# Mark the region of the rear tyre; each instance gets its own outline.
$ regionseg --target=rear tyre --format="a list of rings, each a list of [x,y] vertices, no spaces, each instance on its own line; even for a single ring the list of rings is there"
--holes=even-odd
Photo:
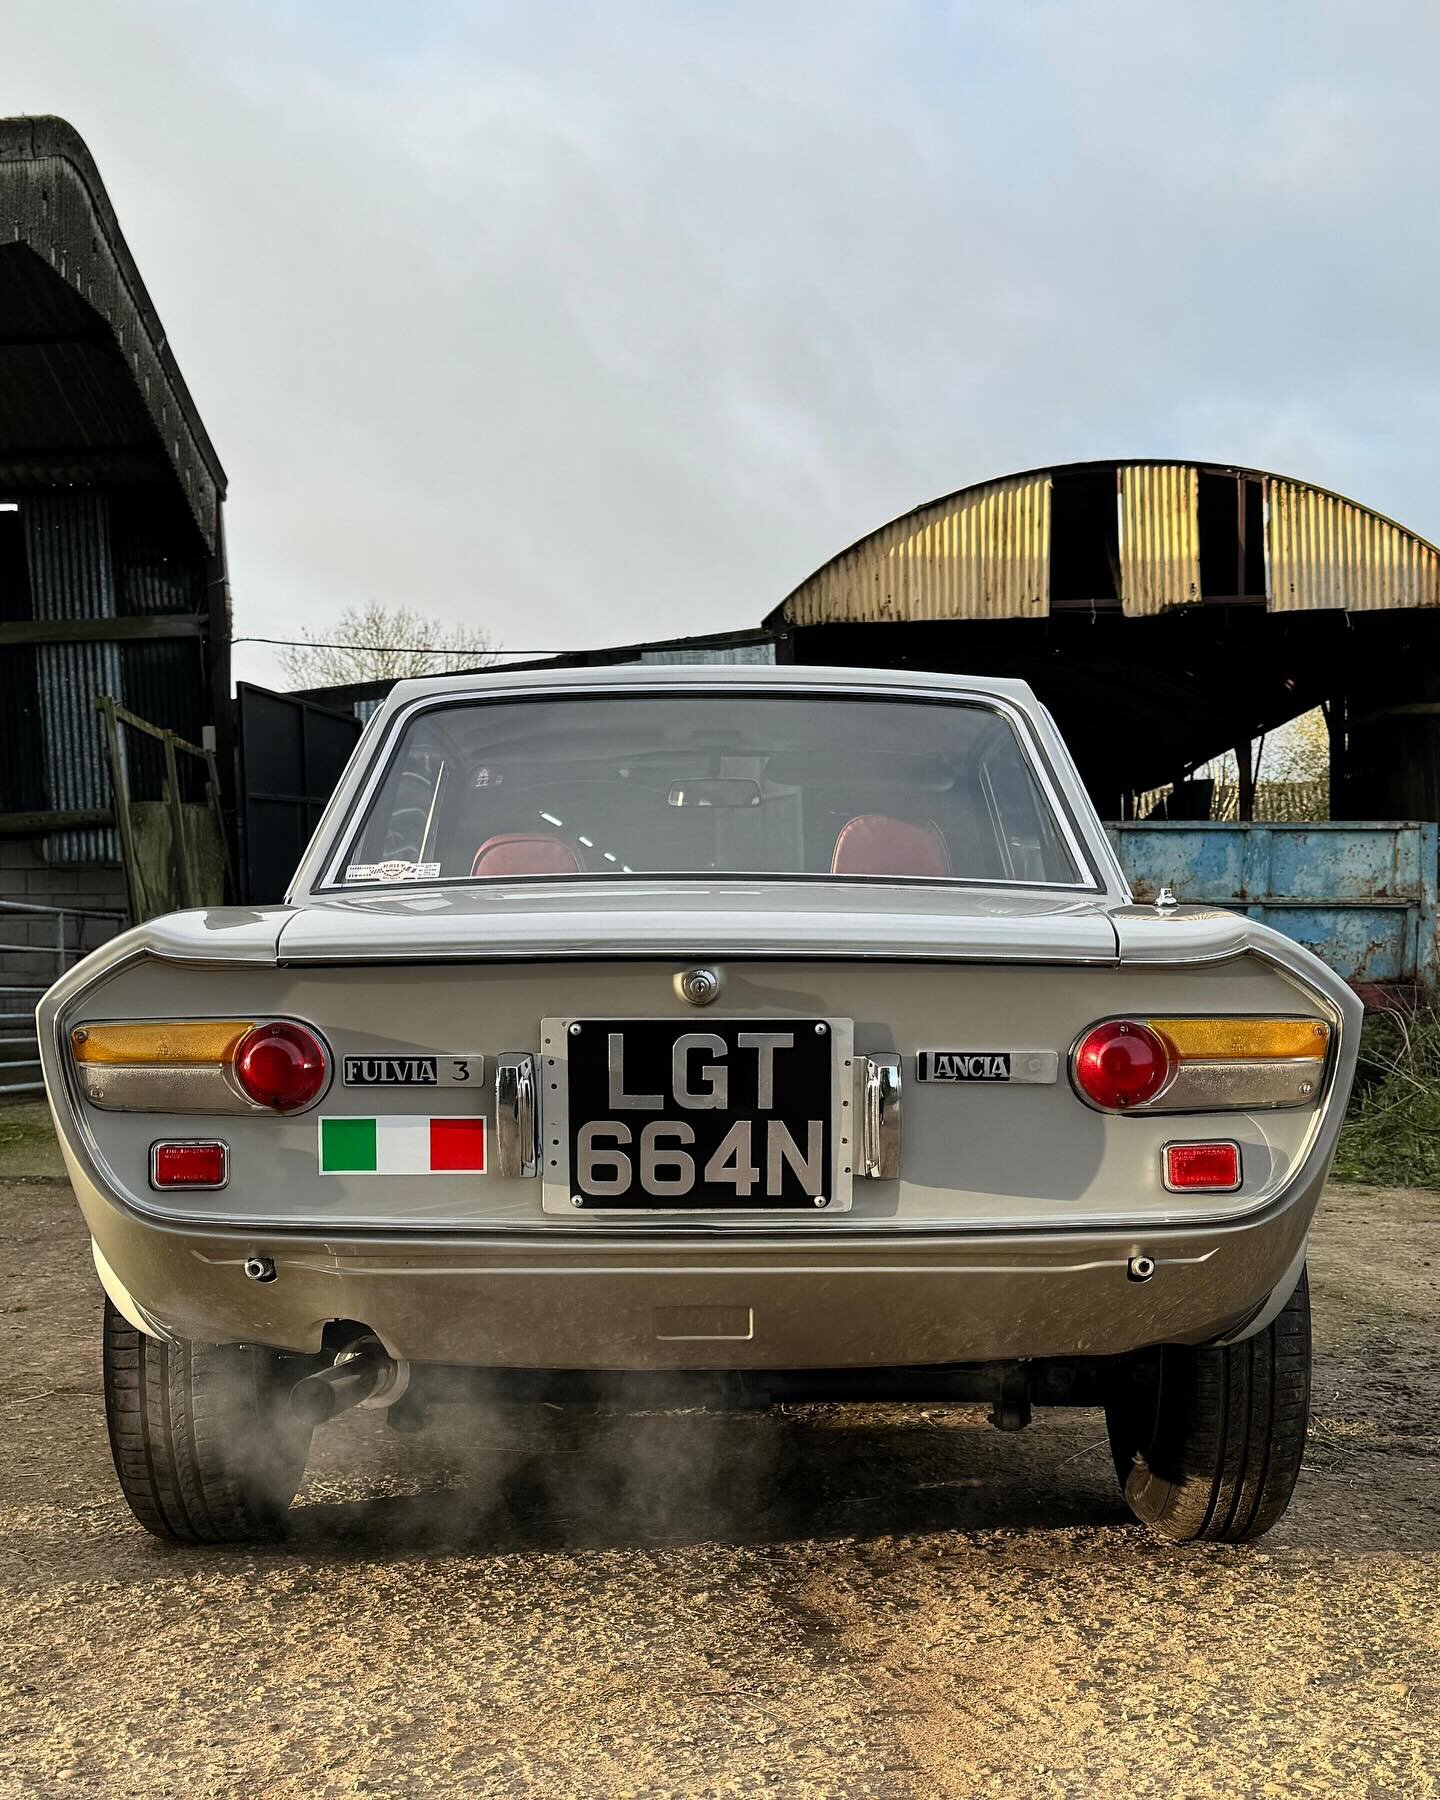
[[[1278,1521],[1288,1504],[1302,1465],[1309,1411],[1311,1346],[1308,1280],[1305,1272],[1277,1319],[1253,1337],[1230,1347],[1201,1349],[1166,1346],[1135,1359],[1120,1376],[1105,1409],[1109,1437],[1124,1498],[1135,1517],[1161,1535],[1176,1541],[1242,1542],[1260,1537]]]
[[[275,1536],[303,1476],[312,1430],[291,1416],[280,1354],[251,1346],[163,1342],[137,1331],[106,1299],[104,1313],[103,1376],[110,1444],[120,1486],[136,1519],[155,1536],[192,1544],[255,1541]]]

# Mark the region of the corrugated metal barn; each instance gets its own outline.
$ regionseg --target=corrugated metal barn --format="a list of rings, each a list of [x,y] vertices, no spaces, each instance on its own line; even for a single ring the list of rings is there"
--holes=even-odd
[[[798,585],[755,630],[618,647],[519,665],[644,661],[765,660],[1013,675],[1028,679],[1058,717],[1102,816],[1133,818],[1139,798],[1172,783],[1180,787],[1168,816],[1182,817],[1188,773],[1229,750],[1237,753],[1242,820],[1252,813],[1251,741],[1315,707],[1324,707],[1329,734],[1332,817],[1440,820],[1440,552],[1423,538],[1366,507],[1308,483],[1250,468],[1170,461],[1074,463],[986,481],[919,507],[855,542]],[[382,681],[310,692],[311,701],[366,714],[392,684]]]
[[[1007,673],[1029,679],[1057,716],[1102,814],[1131,817],[1137,798],[1226,751],[1237,750],[1242,793],[1248,783],[1251,740],[1315,706],[1325,707],[1331,741],[1331,811],[1336,818],[1440,818],[1440,555],[1431,543],[1367,508],[1312,485],[1262,470],[1177,462],[1090,462],[1030,471],[960,490],[912,511],[856,542],[801,583],[765,621],[795,661]]]
[[[229,713],[228,620],[221,510],[226,481],[88,151],[74,128],[55,118],[0,120],[0,902],[124,909],[103,722],[93,702],[102,693],[194,744],[218,726],[222,752]],[[126,749],[131,790],[138,800],[158,798],[164,768],[157,748],[137,742]],[[16,988],[53,977],[55,960],[0,950],[0,983],[10,983],[13,1011]],[[55,945],[57,923],[0,909],[0,941]]]

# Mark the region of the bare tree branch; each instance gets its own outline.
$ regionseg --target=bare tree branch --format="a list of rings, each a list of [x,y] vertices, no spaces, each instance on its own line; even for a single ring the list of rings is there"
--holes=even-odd
[[[497,647],[487,632],[475,627],[449,625],[405,607],[389,608],[374,602],[346,609],[332,627],[304,630],[305,643],[279,650],[279,662],[293,687],[311,688],[449,672],[488,665],[495,660]]]

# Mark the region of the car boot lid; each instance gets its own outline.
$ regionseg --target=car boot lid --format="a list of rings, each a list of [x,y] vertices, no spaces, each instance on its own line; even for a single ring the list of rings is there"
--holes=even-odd
[[[615,881],[437,887],[312,900],[292,916],[280,935],[280,957],[286,963],[389,960],[670,955],[916,957],[1114,962],[1117,941],[1103,899],[1051,892],[997,888],[790,881]]]

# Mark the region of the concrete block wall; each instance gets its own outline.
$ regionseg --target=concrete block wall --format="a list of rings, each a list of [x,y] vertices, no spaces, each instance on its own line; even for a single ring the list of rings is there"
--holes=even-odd
[[[117,911],[122,917],[117,921],[88,921],[84,929],[82,948],[89,951],[124,926],[127,904],[123,873],[118,864],[47,864],[41,859],[41,841],[0,837],[0,899],[50,906],[96,908]],[[29,985],[46,986],[55,978],[57,921],[53,917],[16,914],[0,908],[0,943],[33,947],[0,952],[0,986]],[[73,953],[77,940],[77,921],[66,921],[66,940]],[[8,1005],[0,1004],[0,1012],[12,1010]]]

